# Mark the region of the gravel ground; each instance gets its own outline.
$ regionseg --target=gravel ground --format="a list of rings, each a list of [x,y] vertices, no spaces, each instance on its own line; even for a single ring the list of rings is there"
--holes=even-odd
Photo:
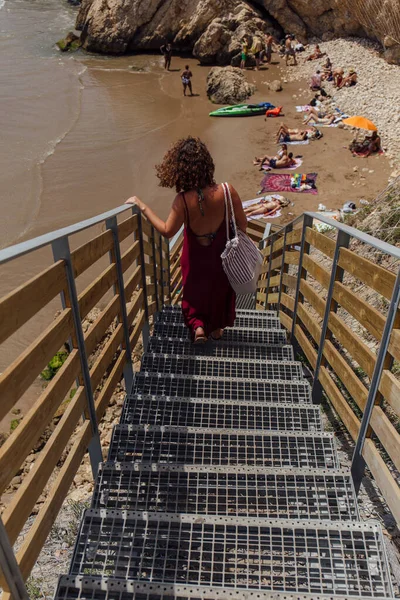
[[[388,64],[379,54],[379,47],[369,40],[363,40],[350,38],[319,43],[322,51],[327,53],[331,60],[334,68],[342,67],[346,74],[351,67],[357,71],[359,81],[355,87],[338,90],[329,82],[325,82],[325,88],[332,97],[336,106],[350,115],[362,115],[373,121],[377,126],[392,167],[398,169],[400,165],[400,66]],[[299,66],[290,68],[282,67],[282,79],[294,81],[310,77],[324,62],[325,58],[315,61],[305,62],[305,58],[311,53],[312,45],[305,52],[299,55]],[[303,105],[303,99],[310,99],[312,93],[308,90],[303,90],[298,103]]]

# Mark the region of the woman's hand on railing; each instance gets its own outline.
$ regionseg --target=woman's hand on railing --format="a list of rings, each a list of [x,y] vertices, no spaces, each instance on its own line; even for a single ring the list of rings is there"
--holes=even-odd
[[[139,209],[143,214],[147,207],[147,205],[137,197],[135,196],[131,197],[124,203],[126,204],[130,204],[138,206]]]

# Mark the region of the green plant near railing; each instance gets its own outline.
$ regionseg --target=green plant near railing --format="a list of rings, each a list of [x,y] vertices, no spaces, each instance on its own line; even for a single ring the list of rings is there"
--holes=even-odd
[[[46,381],[50,381],[56,374],[60,368],[61,368],[68,357],[68,351],[59,351],[50,361],[45,369],[41,373],[41,378]]]

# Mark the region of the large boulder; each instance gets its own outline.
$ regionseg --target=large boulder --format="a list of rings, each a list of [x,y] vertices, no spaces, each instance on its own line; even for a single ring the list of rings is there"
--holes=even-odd
[[[247,82],[244,72],[239,68],[227,66],[229,67],[212,67],[207,78],[207,94],[210,100],[217,104],[236,104],[247,100],[256,90],[256,86]]]

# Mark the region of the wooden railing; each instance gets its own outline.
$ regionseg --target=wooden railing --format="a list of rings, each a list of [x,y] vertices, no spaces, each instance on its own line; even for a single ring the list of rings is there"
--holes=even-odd
[[[147,343],[149,319],[172,295],[169,273],[169,244],[132,208],[123,207],[96,218],[16,246],[0,251],[0,264],[47,246],[51,246],[55,260],[36,275],[0,299],[0,341],[5,349],[12,335],[60,294],[61,309],[56,318],[49,311],[48,322],[41,332],[5,369],[0,377],[0,420],[6,417],[60,349],[68,348],[66,360],[0,448],[0,494],[4,494],[15,475],[21,472],[25,461],[52,422],[56,412],[60,417],[53,430],[6,506],[0,522],[0,559],[4,565],[0,585],[4,590],[3,599],[25,597],[22,586],[31,571],[63,503],[85,454],[89,450],[93,474],[103,458],[98,428],[118,383],[124,378],[126,389],[130,388],[133,380],[132,351],[141,339],[144,347]],[[19,571],[16,576],[10,551],[44,491],[45,498],[29,530],[25,529],[23,542],[16,555]],[[100,305],[102,310],[88,328],[82,324],[89,312]],[[70,248],[76,233],[86,231],[86,243],[74,249]],[[177,249],[171,254],[175,262]]]
[[[277,308],[281,321],[290,334],[292,341],[307,358],[314,374],[313,401],[319,403],[324,392],[356,443],[352,466],[352,471],[355,487],[359,489],[365,465],[369,468],[396,520],[400,525],[400,490],[399,486],[400,458],[400,381],[397,376],[400,357],[399,266],[400,250],[354,229],[312,213],[308,213],[267,238],[264,251],[265,260],[258,286],[257,308]],[[324,223],[330,233],[321,233],[315,227],[315,222]]]

